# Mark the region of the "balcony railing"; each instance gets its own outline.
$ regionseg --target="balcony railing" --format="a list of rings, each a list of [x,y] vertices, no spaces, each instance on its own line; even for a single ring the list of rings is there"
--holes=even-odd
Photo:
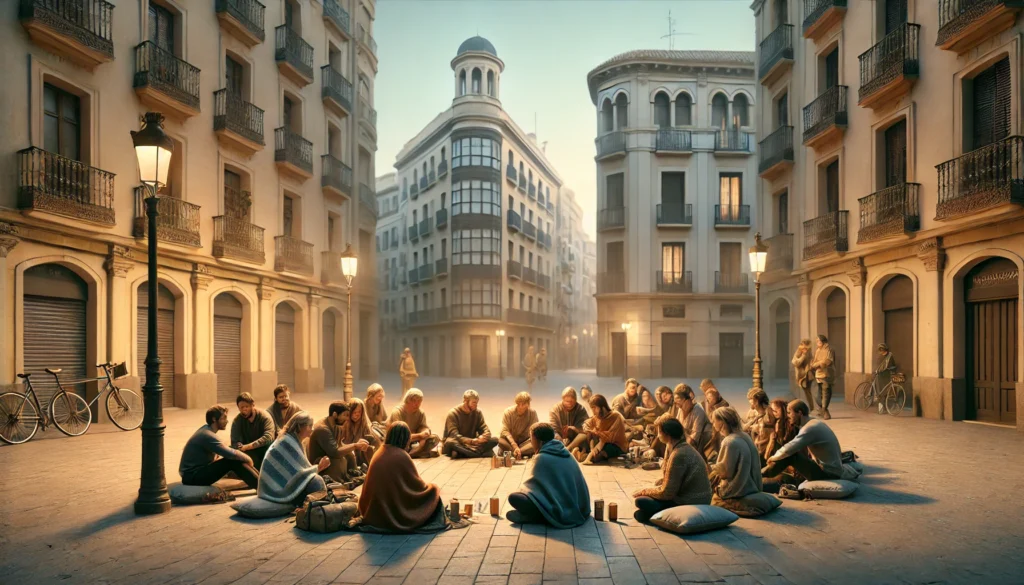
[[[848,210],[827,213],[803,223],[804,238],[803,259],[809,260],[833,253],[848,251]]]
[[[523,267],[521,263],[517,261],[513,260],[508,260],[506,263],[507,277],[510,279],[514,278],[522,280]]]
[[[419,310],[409,314],[408,323],[411,326],[433,325],[434,324],[446,322],[449,320],[449,312],[447,307],[439,307],[441,308]]]
[[[368,210],[375,218],[377,215],[376,195],[373,188],[364,183],[360,183],[359,188],[359,201],[362,208]]]
[[[435,261],[435,272],[438,277],[447,276],[448,274],[448,258],[442,258]]]
[[[550,290],[551,282],[551,276],[543,274],[538,274],[538,286],[542,289],[546,290]]]
[[[938,28],[936,45],[944,49],[952,49],[962,53],[987,38],[991,38],[1000,32],[1013,26],[1014,18],[1008,16],[1021,9],[1024,5],[1018,0],[938,0]]]
[[[720,130],[715,132],[715,151],[720,152],[731,152],[746,153],[751,151],[751,134],[742,131],[738,129],[732,129],[728,130]]]
[[[548,249],[549,251],[552,247],[552,237],[551,233],[545,232],[544,235],[544,247]]]
[[[451,319],[464,320],[482,319],[499,320],[502,318],[502,309],[500,304],[470,304],[453,304],[450,309]]]
[[[371,107],[367,101],[361,98],[359,101],[360,116],[363,121],[368,123],[371,128],[375,129],[377,125],[377,113],[375,109]]]
[[[598,294],[617,293],[625,292],[625,274],[622,272],[604,272],[598,273],[597,290]]]
[[[692,204],[672,203],[667,204],[657,204],[656,209],[656,222],[658,226],[687,225],[692,225]]]
[[[848,86],[831,86],[803,109],[803,122],[804,126],[803,139],[805,144],[833,128],[846,128],[848,115],[847,104]]]
[[[281,25],[275,28],[275,60],[279,63],[286,63],[305,79],[310,81],[314,78],[313,59],[313,47],[308,43],[295,31],[286,25]]]
[[[749,293],[748,275],[740,273],[726,273],[715,271],[715,293]]]
[[[265,262],[264,242],[264,229],[250,223],[246,220],[227,216],[217,216],[213,218],[214,222],[213,256],[218,258],[227,257],[261,264]]]
[[[537,276],[538,274],[536,270],[525,265],[522,270],[523,270],[523,281],[530,284],[537,284]]]
[[[527,178],[525,174],[519,177],[518,187],[517,187],[520,192],[525,194],[526,192]]]
[[[225,88],[215,92],[214,131],[228,130],[256,144],[264,144],[263,110],[235,95]]]
[[[814,30],[824,27],[830,27],[847,7],[847,0],[803,0],[803,12],[805,16],[803,23],[804,37],[810,37]],[[830,19],[825,17],[830,11],[833,16]]]
[[[362,24],[357,24],[357,40],[367,46],[371,54],[376,58],[377,52],[377,45],[374,39]]]
[[[523,233],[527,238],[532,239],[536,239],[537,232],[536,227],[532,222],[528,221],[523,221]]]
[[[1005,203],[1024,204],[1024,136],[1012,136],[938,165],[938,203],[936,209],[936,219],[941,220],[968,214]]]
[[[311,275],[313,271],[313,244],[288,236],[275,236],[275,270],[281,272],[290,272]]]
[[[750,206],[737,204],[735,205],[714,205],[714,216],[715,226],[740,226],[745,227],[750,225]]]
[[[794,25],[784,24],[779,26],[761,41],[760,48],[759,77],[764,81],[779,63],[785,60],[793,61],[794,55],[793,47]]]
[[[135,47],[135,64],[133,88],[151,88],[165,95],[196,112],[200,110],[200,69],[178,58],[172,53],[149,41],[144,41]]]
[[[514,185],[516,185],[518,181],[518,176],[517,169],[510,164],[506,168],[506,179]]]
[[[339,4],[337,0],[324,0],[323,5],[323,12],[324,18],[346,36],[350,36],[350,17],[348,12]]]
[[[265,39],[265,6],[257,0],[216,0],[215,7],[218,14],[224,13],[230,16],[243,26],[247,34],[261,42]]]
[[[419,283],[418,277],[419,273],[417,268],[412,268],[407,271],[408,277],[408,285],[418,285]]]
[[[657,292],[666,293],[690,293],[693,291],[692,280],[692,272],[688,271],[656,271],[656,288]]]
[[[657,152],[688,152],[692,151],[692,136],[691,131],[667,128],[662,128],[657,131],[655,144]]]
[[[448,210],[443,208],[442,209],[438,209],[435,215],[436,217],[436,225],[439,230],[447,227],[448,221]]]
[[[336,286],[347,285],[347,281],[341,269],[341,251],[321,251],[321,282],[325,285],[334,285]]]
[[[421,283],[426,282],[433,279],[434,273],[434,265],[427,263],[419,266],[418,271],[418,279]]]
[[[195,247],[201,247],[200,230],[200,206],[170,196],[159,196],[157,200],[157,237],[159,241]],[[147,187],[138,186],[134,188],[135,204],[135,215],[133,223],[133,238],[146,238],[148,234],[148,226],[144,200],[151,195],[151,190]]]
[[[626,207],[612,207],[599,210],[598,219],[598,230],[623,228],[625,224]]]
[[[554,329],[556,319],[552,316],[521,309],[510,308],[506,310],[506,320],[510,323],[520,325],[538,327],[548,329]]]
[[[894,235],[901,235],[919,230],[920,225],[919,198],[920,185],[916,183],[906,183],[889,187],[859,199],[860,207],[860,227],[858,233],[858,243],[868,242]]]
[[[114,203],[114,174],[88,165],[35,147],[18,151],[18,207],[23,210],[37,210],[108,225],[115,224]]]
[[[413,183],[410,187],[410,198],[414,200],[419,197],[420,189],[418,183]]]
[[[419,226],[419,232],[421,237],[426,237],[432,232],[433,228],[433,218],[427,217],[420,221]]]
[[[409,240],[412,241],[417,241],[419,238],[419,226],[417,222],[407,228]]]
[[[519,213],[513,210],[509,209],[506,214],[507,224],[508,229],[521,232],[522,230],[522,219]]]
[[[329,65],[325,65],[321,67],[322,91],[322,99],[331,100],[340,106],[345,113],[351,112],[354,93],[353,84],[348,80],[339,72]]]
[[[794,239],[792,234],[784,233],[769,238],[764,241],[769,247],[769,251],[766,260],[766,271],[769,272],[775,270],[792,271],[793,267],[793,263]]]
[[[419,181],[419,185],[420,189],[421,192],[425,191],[428,187],[429,183],[426,175],[422,177],[421,177]]]
[[[21,0],[19,8],[19,17],[33,39],[46,39],[48,46],[61,49],[62,53],[70,59],[87,67],[93,67],[114,59],[113,34],[113,18],[114,4],[101,0],[79,0],[75,2],[69,2],[65,0]],[[37,35],[37,29],[46,28]],[[54,32],[59,39],[51,38]],[[79,47],[84,48],[87,52],[83,52]],[[71,43],[64,43],[65,38]]]
[[[626,148],[625,134],[621,131],[614,131],[599,136],[597,139],[597,157],[602,157],[621,152],[625,152]]]
[[[326,154],[322,156],[322,187],[332,188],[346,196],[350,196],[352,192],[353,176],[353,169],[331,155]]]
[[[782,163],[794,161],[793,126],[781,126],[759,143],[759,173],[763,173]]]
[[[859,102],[863,103],[889,85],[902,79],[915,78],[919,75],[919,39],[920,25],[907,22],[884,37],[881,41],[859,56],[860,74]]]
[[[438,179],[442,178],[447,175],[449,169],[447,160],[441,160],[438,165],[437,174]]]
[[[312,143],[296,133],[285,127],[275,129],[275,161],[282,162],[292,165],[308,174],[312,174]]]
[[[429,170],[428,180],[428,184],[433,185],[436,181],[437,177],[434,169]]]

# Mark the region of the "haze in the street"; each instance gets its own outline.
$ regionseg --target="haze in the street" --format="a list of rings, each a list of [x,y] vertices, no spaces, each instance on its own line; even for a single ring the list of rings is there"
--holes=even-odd
[[[382,0],[378,3],[375,35],[380,49],[380,71],[376,81],[375,104],[379,113],[377,175],[389,172],[401,147],[450,104],[454,93],[450,61],[461,41],[478,34],[491,41],[505,64],[501,92],[503,108],[528,132],[537,131],[539,143],[547,142],[547,155],[585,210],[585,230],[594,235],[596,208],[594,158],[595,111],[587,91],[586,73],[613,55],[642,48],[668,49],[669,10],[675,20],[674,49],[754,50],[754,19],[747,0],[695,0],[615,2],[589,1]]]

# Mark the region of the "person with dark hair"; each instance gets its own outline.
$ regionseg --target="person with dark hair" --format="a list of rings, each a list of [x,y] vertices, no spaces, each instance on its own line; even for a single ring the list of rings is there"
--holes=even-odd
[[[454,459],[461,457],[468,458],[489,457],[498,443],[497,439],[492,438],[489,428],[485,421],[483,413],[479,409],[479,395],[475,390],[469,389],[464,392],[462,404],[451,409],[447,416],[445,426],[445,438],[442,449],[442,454],[448,455]]]
[[[638,490],[632,494],[635,500],[636,511],[633,516],[638,522],[648,523],[651,517],[662,510],[681,505],[709,505],[713,496],[705,463],[701,455],[685,441],[683,425],[677,419],[669,418],[659,424],[659,439],[666,447],[665,459],[662,466],[663,476],[656,483],[654,487]]]
[[[750,409],[742,423],[742,429],[750,436],[762,457],[762,463],[768,457],[764,454],[767,449],[769,430],[775,424],[769,406],[769,400],[765,390],[758,388],[750,388],[747,395]]]
[[[426,416],[422,408],[424,396],[421,390],[412,387],[404,394],[401,402],[392,411],[388,420],[389,425],[399,421],[404,422],[409,428],[412,434],[407,448],[412,458],[435,457],[439,455],[436,448],[441,439],[432,433],[426,422]]]
[[[346,444],[343,440],[343,428],[349,417],[349,407],[344,401],[334,401],[329,406],[328,416],[316,422],[309,440],[307,451],[309,461],[318,461],[325,457],[330,461],[330,465],[324,473],[338,483],[349,483],[363,474],[357,468],[354,457],[355,451],[364,452],[371,448],[367,440],[362,439]]]
[[[776,453],[779,448],[789,442],[796,433],[794,428],[790,426],[787,411],[788,403],[783,399],[775,399],[771,401],[769,406],[774,424],[770,427],[766,429],[768,434],[768,443],[765,449],[763,466],[767,464],[767,459]]]
[[[406,533],[419,529],[444,513],[439,487],[426,483],[419,474],[415,464],[407,451],[412,434],[410,428],[404,421],[392,421],[388,427],[383,446],[375,453],[371,461],[358,505],[362,523],[383,531]]]
[[[531,396],[526,392],[519,392],[515,398],[515,404],[504,411],[502,419],[502,426],[498,444],[501,450],[511,452],[516,459],[532,456],[535,452],[530,437],[530,428],[539,421],[538,416],[535,410],[531,408]]]
[[[793,400],[788,404],[787,413],[791,427],[800,429],[795,437],[783,446],[767,460],[767,465],[761,472],[763,477],[773,478],[778,476],[789,467],[808,480],[844,479],[849,480],[856,479],[860,474],[856,469],[842,463],[842,453],[838,439],[828,425],[821,420],[810,418],[808,406],[802,400]]]
[[[288,386],[284,384],[280,384],[273,390],[274,398],[274,402],[268,410],[275,423],[277,429],[283,428],[289,419],[295,414],[303,409],[298,404],[291,401],[290,396],[290,390]]]
[[[626,420],[637,419],[637,408],[641,406],[641,400],[639,394],[639,382],[634,378],[630,378],[626,380],[624,387],[624,392],[614,398],[611,403],[611,408],[622,415]]]
[[[723,437],[717,461],[711,467],[710,480],[714,490],[713,504],[736,511],[735,502],[748,495],[762,491],[761,458],[753,440],[743,431],[741,418],[734,408],[727,407],[715,411],[712,415],[712,422],[717,433]]]
[[[206,410],[206,424],[200,427],[188,440],[183,449],[179,466],[179,472],[183,485],[208,486],[223,478],[228,472],[233,472],[252,489],[258,489],[259,472],[253,467],[253,461],[249,455],[226,445],[217,438],[216,433],[227,428],[228,424],[227,414],[229,409],[220,405],[215,405]]]
[[[597,443],[582,462],[585,465],[598,463],[615,458],[625,453],[628,448],[628,438],[625,420],[620,412],[611,409],[605,397],[598,394],[593,397],[590,403],[593,414],[591,421],[592,429],[590,433]],[[577,459],[582,458],[582,453],[576,455]]]
[[[535,423],[529,429],[531,445],[537,454],[520,491],[509,494],[508,502],[514,509],[507,513],[506,518],[513,523],[547,523],[558,529],[569,529],[584,524],[591,513],[589,489],[579,466],[562,443],[556,439],[554,429],[547,423]]]
[[[832,418],[828,409],[832,394],[835,375],[835,354],[825,335],[817,335],[817,347],[809,367],[813,374],[818,387],[819,393],[818,411],[820,416],[826,420]]]
[[[717,451],[717,446],[714,440],[714,431],[703,410],[695,401],[693,389],[685,384],[678,384],[674,391],[674,396],[677,413],[676,417],[683,426],[685,439],[707,461],[713,461]]]
[[[561,394],[561,401],[552,407],[549,416],[549,424],[554,429],[556,439],[562,442],[571,451],[586,442],[586,434],[583,429],[589,417],[585,408],[578,402],[576,390],[571,387],[566,387]]]
[[[230,432],[230,441],[234,448],[248,454],[253,462],[253,467],[259,471],[266,452],[276,436],[277,429],[271,416],[261,409],[255,407],[254,397],[249,392],[243,392],[235,399],[239,414],[232,420]]]

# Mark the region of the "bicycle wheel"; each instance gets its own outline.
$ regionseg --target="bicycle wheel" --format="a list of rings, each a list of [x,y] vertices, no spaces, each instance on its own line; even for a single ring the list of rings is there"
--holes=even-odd
[[[130,431],[138,428],[142,423],[144,412],[143,398],[138,394],[130,389],[113,388],[106,397],[106,411],[112,422],[121,430]]]
[[[62,432],[70,436],[79,436],[85,433],[91,425],[92,413],[88,403],[79,395],[71,392],[61,391],[54,395],[50,405],[51,416],[56,427]]]
[[[871,381],[865,381],[859,384],[855,392],[854,401],[855,407],[863,411],[868,410],[874,402],[873,390]]]
[[[0,439],[9,444],[20,444],[28,441],[38,432],[40,417],[33,403],[25,395],[13,392],[0,394]]]
[[[906,393],[903,385],[892,384],[890,390],[886,395],[885,400],[885,408],[889,415],[896,416],[900,415],[904,409],[906,402]]]

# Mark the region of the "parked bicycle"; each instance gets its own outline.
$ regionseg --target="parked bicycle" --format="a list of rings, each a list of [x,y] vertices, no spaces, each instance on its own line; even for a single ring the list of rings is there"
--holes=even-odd
[[[863,382],[857,387],[854,398],[855,405],[858,409],[866,411],[875,405],[879,405],[879,413],[884,409],[889,415],[896,416],[902,413],[906,403],[906,392],[903,385],[906,381],[905,373],[895,372],[891,375],[890,380],[880,391],[878,387],[878,372],[875,372],[870,381]]]
[[[142,397],[132,390],[118,388],[113,381],[128,374],[126,366],[123,362],[119,364],[104,363],[96,366],[103,369],[105,376],[67,382],[71,384],[106,380],[104,388],[89,402],[76,393],[68,390],[62,385],[59,375],[62,370],[46,368],[46,372],[54,377],[58,390],[51,399],[47,409],[42,408],[37,394],[32,385],[31,374],[17,374],[24,382],[24,393],[10,392],[0,394],[0,440],[10,444],[21,444],[33,438],[41,425],[44,430],[51,424],[68,436],[80,436],[88,430],[92,421],[92,406],[106,392],[105,406],[108,416],[118,428],[128,431],[138,428],[143,420],[144,408]]]

